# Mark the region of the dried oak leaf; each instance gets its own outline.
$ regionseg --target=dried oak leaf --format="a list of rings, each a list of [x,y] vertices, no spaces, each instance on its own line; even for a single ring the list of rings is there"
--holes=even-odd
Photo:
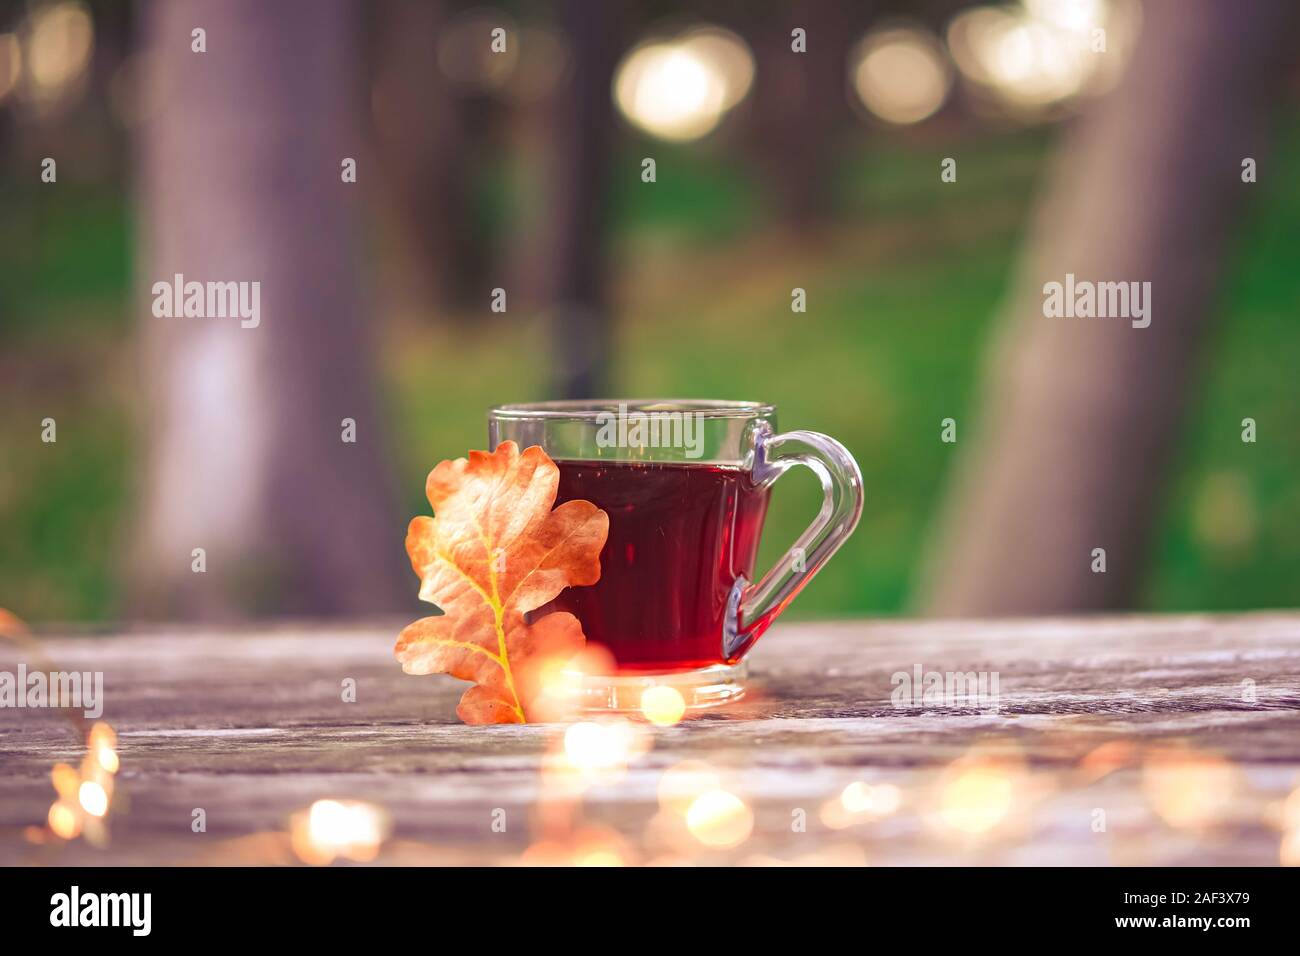
[[[547,661],[576,654],[586,644],[579,620],[570,613],[555,611],[529,622],[524,616],[551,601],[566,587],[594,584],[600,577],[599,555],[608,533],[608,515],[587,500],[572,500],[552,510],[558,489],[559,469],[539,446],[520,452],[515,442],[505,441],[492,453],[471,450],[469,457],[441,462],[428,476],[426,493],[435,515],[414,517],[407,532],[406,548],[421,583],[420,597],[437,605],[444,614],[421,619],[404,628],[394,651],[407,674],[445,673],[476,684],[464,693],[457,708],[458,717],[470,724],[526,722],[539,717],[533,706],[539,689],[541,668]]]
[[[25,636],[27,632],[26,626],[15,614],[0,606],[0,637],[18,637]]]

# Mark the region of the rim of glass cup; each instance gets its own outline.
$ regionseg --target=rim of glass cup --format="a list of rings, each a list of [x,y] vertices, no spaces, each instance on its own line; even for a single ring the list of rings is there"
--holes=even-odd
[[[489,411],[490,416],[497,419],[516,420],[552,419],[598,421],[602,415],[617,414],[623,409],[629,412],[683,412],[697,414],[709,419],[720,419],[760,417],[774,415],[775,405],[761,402],[699,399],[594,399],[590,400],[556,400],[527,403],[516,403],[493,406]]]

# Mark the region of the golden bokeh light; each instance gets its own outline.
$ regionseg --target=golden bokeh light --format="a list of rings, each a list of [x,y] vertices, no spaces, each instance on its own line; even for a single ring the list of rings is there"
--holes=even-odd
[[[84,732],[85,752],[78,768],[60,761],[51,768],[50,780],[57,796],[47,811],[45,826],[30,824],[23,829],[24,839],[33,844],[45,844],[50,838],[72,840],[81,837],[91,844],[101,848],[108,845],[109,833],[106,818],[113,802],[114,776],[120,766],[116,751],[116,734],[106,722],[98,721]],[[0,637],[35,646],[23,622],[9,611],[0,606]],[[81,731],[85,728],[79,717],[69,714],[70,721]],[[50,7],[32,13],[32,17],[49,14]]]
[[[117,738],[115,733],[107,723],[98,722],[91,728],[88,747],[90,754],[102,769],[110,774],[114,774],[118,771],[120,763],[116,750]]]
[[[582,674],[573,669],[570,658],[559,655],[548,655],[536,664],[537,691],[534,696],[532,705],[535,721],[546,723],[564,722],[574,718],[579,710]]]
[[[643,715],[650,723],[660,727],[673,726],[681,721],[686,711],[686,702],[680,691],[673,687],[665,685],[658,685],[646,689],[641,696],[640,708]]]
[[[1282,866],[1293,867],[1300,867],[1300,829],[1292,829],[1283,833],[1279,850],[1279,861]]]
[[[89,11],[82,2],[68,1],[40,6],[31,13],[26,55],[26,73],[30,82],[28,88],[34,101],[43,106],[48,106],[65,97],[86,74],[94,48],[94,29]]]
[[[599,848],[580,855],[574,861],[576,866],[589,867],[617,867],[625,865],[625,861],[616,851],[606,848]]]
[[[750,837],[754,823],[753,813],[744,801],[731,792],[721,789],[713,789],[702,793],[693,800],[685,816],[686,825],[692,836],[702,844],[711,848],[731,848],[739,845]]]
[[[845,787],[841,794],[840,801],[846,810],[853,813],[863,813],[875,816],[886,816],[896,811],[901,803],[901,793],[897,787],[891,784],[871,785],[856,781]]]
[[[823,804],[820,811],[820,819],[825,827],[838,830],[884,818],[896,812],[902,804],[902,791],[893,784],[871,784],[861,781],[854,781],[847,785],[837,797]]]
[[[1024,0],[1003,5],[971,7],[955,16],[946,30],[946,43],[961,74],[973,88],[1010,115],[1031,118],[1054,110],[1083,94],[1099,92],[1111,86],[1125,65],[1141,20],[1137,5],[1126,0]]]
[[[574,677],[606,676],[617,672],[617,663],[611,652],[602,645],[588,643],[576,654],[568,658],[566,667],[570,680]]]
[[[113,801],[114,776],[120,765],[115,748],[116,735],[107,723],[99,722],[92,726],[86,737],[86,753],[79,768],[63,763],[56,764],[51,771],[51,782],[58,796],[47,814],[47,824],[50,832],[63,839],[73,839],[79,836],[96,846],[107,846],[109,833],[106,820]]]
[[[587,679],[614,673],[617,667],[612,654],[600,645],[588,644],[575,655],[548,655],[535,668],[537,688],[532,705],[537,723],[563,723],[577,719],[585,704],[589,703],[586,697]]]
[[[696,140],[715,130],[725,113],[745,98],[753,82],[754,60],[748,46],[735,33],[714,27],[698,27],[671,39],[642,44],[628,53],[617,68],[613,85],[614,102],[622,115],[631,123],[655,137],[672,141]]]
[[[864,38],[851,57],[850,79],[852,87],[865,107],[878,118],[896,125],[915,124],[933,115],[944,104],[952,84],[952,74],[945,51],[935,37],[922,27],[898,26],[876,31]]]
[[[1095,27],[1104,24],[1107,12],[1106,0],[1023,0],[1023,5],[1028,13],[1035,18],[1058,29],[1081,35]]]
[[[1238,769],[1229,761],[1215,754],[1196,752],[1180,748],[1166,748],[1152,753],[1143,766],[1143,790],[1153,809],[1171,827],[1196,830],[1212,826],[1224,819],[1230,811],[1241,784]]]
[[[630,762],[643,754],[648,747],[647,731],[620,717],[607,717],[572,724],[565,731],[563,741],[564,758],[571,767],[581,773],[608,780],[620,776]]]
[[[562,866],[568,862],[569,857],[564,846],[556,841],[548,841],[544,840],[531,843],[521,855],[519,861],[522,866],[539,867]]]
[[[625,840],[614,830],[601,826],[586,826],[561,839],[544,839],[533,843],[520,855],[519,863],[525,866],[545,866],[619,867],[631,865],[635,861]]]
[[[94,752],[95,758],[101,767],[109,773],[116,773],[119,768],[119,759],[116,752],[111,746],[105,745],[100,745]]]
[[[732,31],[712,26],[706,26],[693,29],[684,34],[680,42],[682,46],[710,66],[722,83],[722,110],[730,110],[742,101],[748,94],[753,84],[755,72],[755,60],[752,52],[744,40]]]
[[[984,31],[971,33],[970,46],[980,66],[972,75],[981,77],[1008,102],[1023,107],[1043,107],[1068,98],[1080,91],[1086,76],[1085,63],[1081,55],[1070,50],[1065,38],[1044,24],[1008,13],[998,13]],[[953,24],[953,33],[961,30],[961,19]]]
[[[374,860],[391,829],[391,819],[386,811],[374,804],[358,800],[322,799],[314,802],[306,811],[295,814],[291,822],[290,837],[293,850],[304,862],[315,865],[326,865],[338,857],[361,862]]]
[[[95,817],[102,817],[107,813],[109,802],[108,794],[105,789],[100,783],[88,780],[81,784],[78,791],[78,801],[85,812]]]
[[[75,798],[81,783],[81,776],[76,769],[67,764],[59,763],[54,766],[51,771],[51,780],[55,790],[63,798]]]
[[[970,836],[981,836],[993,830],[1008,818],[1015,800],[1015,790],[1019,774],[1007,767],[992,762],[974,764],[958,771],[942,790],[938,815],[941,823],[949,829]]]
[[[647,132],[662,139],[681,141],[697,139],[712,131],[719,124],[723,111],[723,87],[720,79],[696,53],[668,44],[651,44],[633,52],[621,67],[615,81],[615,99],[620,110],[627,119]]]
[[[47,819],[50,830],[57,836],[66,840],[74,839],[79,833],[81,828],[81,816],[76,810],[63,801],[56,801],[50,808]]]

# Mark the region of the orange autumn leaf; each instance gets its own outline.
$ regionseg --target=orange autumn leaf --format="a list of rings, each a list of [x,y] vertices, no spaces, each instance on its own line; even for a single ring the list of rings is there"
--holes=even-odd
[[[565,587],[591,585],[600,577],[599,555],[608,533],[608,515],[587,500],[569,501],[552,510],[558,489],[559,469],[538,445],[520,452],[515,442],[505,441],[492,453],[471,450],[469,457],[441,462],[428,476],[426,491],[435,516],[417,516],[410,524],[405,545],[421,584],[419,597],[437,605],[444,614],[421,619],[403,629],[394,652],[407,674],[445,673],[475,683],[463,695],[456,711],[465,723],[514,723],[537,719],[535,704],[544,663],[575,654],[586,644],[579,620],[570,613],[555,611],[529,621],[525,616],[553,600]]]
[[[18,617],[2,607],[0,607],[0,636],[18,637],[26,635],[27,631],[26,627],[22,621]]]

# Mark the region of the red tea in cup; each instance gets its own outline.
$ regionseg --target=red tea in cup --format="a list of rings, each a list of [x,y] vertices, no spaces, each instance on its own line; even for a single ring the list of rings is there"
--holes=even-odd
[[[602,575],[596,585],[566,589],[548,608],[570,611],[581,620],[588,641],[608,649],[620,670],[678,671],[725,663],[722,635],[729,596],[738,578],[753,579],[761,528],[768,504],[769,489],[756,487],[747,471],[737,467],[680,463],[609,463],[560,460],[559,501],[588,499],[610,515],[609,534],[600,558]]]

